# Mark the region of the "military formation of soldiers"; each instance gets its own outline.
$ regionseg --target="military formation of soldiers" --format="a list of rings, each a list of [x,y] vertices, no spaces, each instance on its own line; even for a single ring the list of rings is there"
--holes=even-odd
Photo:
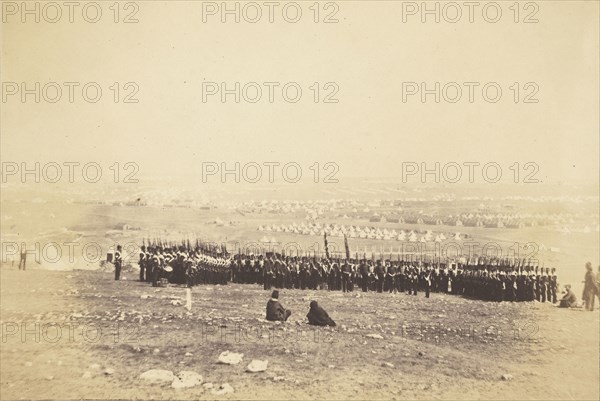
[[[154,287],[158,286],[162,279],[167,279],[170,283],[181,284],[186,284],[190,287],[199,284],[217,284],[224,285],[228,283],[230,275],[231,258],[227,253],[213,247],[204,247],[198,243],[193,247],[188,243],[177,246],[172,244],[163,244],[159,242],[146,246],[145,244],[141,246],[139,255],[140,281],[151,282]]]
[[[379,260],[363,258],[345,258],[288,256],[271,252],[264,255],[229,254],[225,246],[203,245],[198,242],[192,247],[189,242],[178,245],[156,243],[141,247],[139,263],[140,269],[140,281],[152,282],[152,286],[158,286],[161,279],[166,279],[171,283],[192,285],[205,284],[222,284],[233,283],[262,285],[266,291],[272,288],[287,289],[326,289],[330,291],[352,292],[360,288],[364,292],[373,291],[377,292],[403,293],[416,296],[420,291],[428,298],[431,292],[447,293],[489,301],[533,301],[557,303],[557,281],[556,269],[534,267],[517,260],[497,260],[480,258],[464,263],[450,263],[415,260]]]
[[[503,264],[493,261],[463,264],[455,263],[443,263],[362,259],[336,259],[309,257],[286,257],[276,254],[271,254],[266,256],[236,255],[231,264],[231,282],[247,284],[260,284],[267,290],[272,288],[301,289],[327,289],[331,291],[351,292],[358,288],[364,292],[373,291],[416,295],[422,291],[428,298],[431,292],[448,293],[489,301],[524,301],[557,302],[557,277],[555,269]]]

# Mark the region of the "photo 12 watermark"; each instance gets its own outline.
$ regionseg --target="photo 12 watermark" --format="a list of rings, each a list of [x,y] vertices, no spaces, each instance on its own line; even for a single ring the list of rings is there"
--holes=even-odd
[[[282,183],[293,184],[303,182],[334,184],[339,183],[339,179],[337,175],[340,169],[338,164],[330,161],[322,163],[316,162],[309,165],[304,165],[298,162],[292,161],[284,162],[266,161],[260,162],[248,162],[244,163],[238,162],[229,163],[225,162],[202,162],[202,183],[241,183],[282,184]]]
[[[536,24],[540,22],[539,16],[540,6],[539,2],[523,1],[503,1],[499,2],[461,1],[400,1],[402,12],[402,23],[407,24],[420,23],[424,24],[443,23],[454,24],[463,23],[472,24],[476,23],[495,24],[505,21],[517,24]]]
[[[216,23],[245,23],[250,24],[265,23],[274,24],[278,23],[295,24],[305,20],[317,24],[337,24],[340,20],[340,4],[337,2],[325,1],[303,2],[255,1],[224,1],[218,2],[202,1],[202,20],[203,24]]]
[[[280,103],[293,104],[301,102],[305,103],[311,101],[315,103],[340,103],[339,97],[340,87],[336,82],[313,82],[309,84],[303,84],[293,81],[281,82],[275,81],[261,82],[222,82],[204,81],[201,88],[202,98],[202,103]]]
[[[139,179],[136,177],[140,169],[136,162],[115,162],[109,165],[103,164],[96,162],[78,162],[72,161],[50,162],[27,162],[3,161],[1,164],[1,181],[3,184],[10,183],[48,183],[52,184],[61,183],[90,183],[107,182],[133,184],[139,183]]]
[[[473,81],[459,83],[459,82],[422,82],[402,82],[401,95],[402,103],[450,103],[448,104],[480,103],[495,104],[503,100],[517,104],[536,104],[540,102],[538,95],[540,91],[540,86],[535,82],[514,82],[507,84],[503,84],[492,81],[483,82]]]
[[[131,81],[127,82],[114,82],[107,84],[102,84],[93,81],[83,82],[74,81],[62,82],[22,82],[2,81],[2,103],[81,103],[94,104],[102,101],[102,98],[106,102],[133,104],[140,102],[138,95],[141,87],[135,82]]]
[[[94,24],[105,22],[120,24],[137,24],[140,20],[140,3],[132,1],[36,1],[2,1],[2,24],[9,24],[43,23],[52,24],[58,24],[62,23],[71,24],[77,23]]]
[[[407,161],[401,163],[401,179],[403,183],[440,184],[482,184],[509,183],[537,184],[543,182],[539,177],[540,166],[536,163],[531,161],[524,162],[500,163],[495,161],[479,162],[472,161],[426,162]]]

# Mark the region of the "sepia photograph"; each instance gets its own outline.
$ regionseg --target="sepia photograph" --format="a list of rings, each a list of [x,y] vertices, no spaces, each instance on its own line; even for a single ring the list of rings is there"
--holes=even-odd
[[[403,1],[399,0],[97,0],[93,1],[1,0],[0,57],[0,400],[600,400],[600,0]]]

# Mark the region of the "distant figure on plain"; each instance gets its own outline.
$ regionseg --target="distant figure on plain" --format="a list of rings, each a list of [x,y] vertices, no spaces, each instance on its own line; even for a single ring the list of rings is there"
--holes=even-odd
[[[310,325],[321,326],[328,326],[335,327],[336,323],[332,320],[328,314],[323,308],[318,305],[317,301],[311,301],[310,305],[310,309],[307,315],[308,320]]]
[[[586,272],[584,278],[584,286],[582,298],[585,305],[586,311],[593,311],[594,307],[595,299],[597,295],[599,290],[597,285],[596,278],[593,272],[591,262],[587,262],[585,266]]]
[[[122,258],[121,254],[122,248],[119,244],[115,253],[114,263],[115,267],[115,280],[120,280],[120,275],[122,267]]]
[[[268,302],[266,308],[266,320],[271,321],[286,321],[291,314],[290,310],[284,308],[279,301],[279,291],[275,290],[272,293],[271,298]]]
[[[19,270],[25,270],[26,268],[26,261],[27,255],[26,244],[22,242],[20,252]]]
[[[571,289],[571,285],[567,284],[566,286],[565,284],[565,289],[566,293],[560,301],[560,303],[559,307],[564,308],[573,308],[577,307],[577,299],[575,295]]]

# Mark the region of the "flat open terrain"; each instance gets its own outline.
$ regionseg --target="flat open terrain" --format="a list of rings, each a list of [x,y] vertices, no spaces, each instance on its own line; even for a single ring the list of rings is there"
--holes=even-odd
[[[95,398],[224,399],[566,399],[599,399],[599,313],[559,309],[547,304],[488,303],[433,293],[431,298],[376,293],[281,290],[281,302],[294,312],[288,322],[280,325],[264,321],[264,308],[270,293],[251,285],[201,286],[193,288],[193,306],[191,312],[171,301],[186,300],[184,287],[155,288],[135,281],[135,273],[124,273],[129,280],[114,282],[110,272],[29,270],[24,272],[4,267],[1,276],[1,399]],[[140,374],[151,368],[196,371],[216,387],[228,382],[236,392],[218,397],[202,386],[178,390],[141,381]],[[305,323],[309,300],[317,299],[339,325],[333,329],[315,329]],[[217,364],[219,353],[228,350],[245,354],[240,365]],[[252,359],[268,359],[267,372],[247,373],[244,369]],[[502,375],[511,375],[513,379],[503,380]],[[383,338],[370,338],[371,333]]]

